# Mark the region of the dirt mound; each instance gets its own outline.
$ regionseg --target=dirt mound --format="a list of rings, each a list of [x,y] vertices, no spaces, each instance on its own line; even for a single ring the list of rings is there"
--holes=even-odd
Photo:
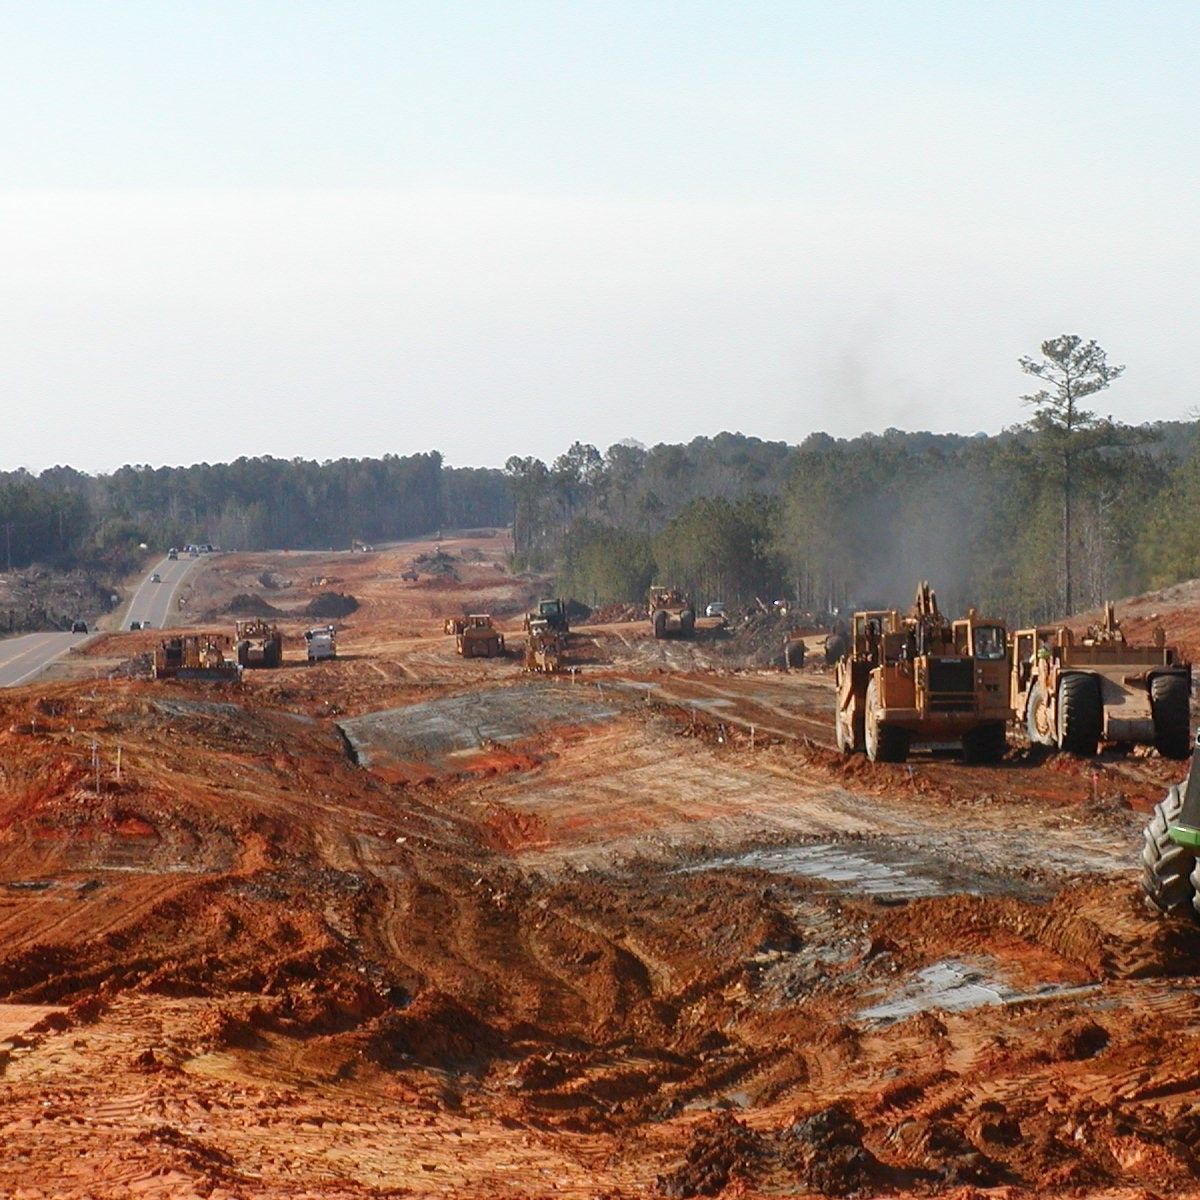
[[[461,556],[454,555],[445,551],[439,546],[432,551],[418,555],[411,560],[411,566],[424,574],[440,578],[459,579],[457,566],[464,561]]]
[[[753,1186],[784,1183],[787,1191],[795,1191],[798,1186],[833,1198],[861,1194],[895,1172],[888,1172],[863,1144],[864,1127],[845,1105],[836,1104],[804,1118],[783,1130],[766,1134],[750,1129],[727,1111],[705,1121],[694,1130],[682,1166],[656,1180],[658,1193],[670,1197],[716,1196],[734,1181]]]
[[[638,621],[646,619],[646,613],[645,606],[625,603],[615,603],[593,609],[587,617],[578,623],[583,624],[605,624]]]
[[[310,617],[328,619],[344,617],[356,611],[359,607],[359,601],[353,596],[345,593],[333,592],[322,592],[301,609],[305,615]]]
[[[724,639],[713,646],[715,651],[746,666],[769,667],[785,665],[784,642],[786,637],[800,635],[808,641],[810,646],[810,661],[823,661],[819,648],[826,632],[823,628],[805,622],[782,610],[765,612],[753,610],[731,618]]]
[[[207,614],[207,620],[218,616],[229,615],[240,617],[278,617],[286,615],[283,610],[276,607],[261,596],[248,593],[239,593],[232,597],[229,602],[217,610]]]

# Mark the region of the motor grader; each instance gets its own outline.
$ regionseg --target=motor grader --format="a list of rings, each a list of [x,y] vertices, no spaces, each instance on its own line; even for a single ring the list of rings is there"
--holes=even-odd
[[[556,629],[547,620],[533,619],[529,623],[523,659],[523,670],[532,673],[556,673],[561,670],[565,639],[562,633]]]
[[[1192,670],[1166,642],[1162,627],[1156,628],[1151,645],[1133,645],[1127,641],[1109,601],[1102,624],[1091,626],[1079,641],[1066,626],[1018,630],[1013,636],[1011,698],[1018,721],[1024,719],[1031,744],[1051,746],[1082,756],[1094,756],[1101,741],[1122,744],[1153,744],[1165,757],[1186,758],[1191,745],[1189,715]]]
[[[471,614],[463,618],[463,624],[455,634],[457,652],[464,657],[484,657],[488,658],[504,656],[505,651],[504,635],[494,628],[491,616],[487,614]]]
[[[920,583],[911,616],[901,617],[897,610],[868,610],[854,613],[845,654],[835,665],[836,706],[835,726],[838,749],[845,755],[864,749],[871,761],[904,762],[913,744],[960,743],[965,758],[975,761],[993,761],[1005,754],[1007,725],[1011,717],[1008,696],[1008,663],[1005,624],[978,616],[972,608],[966,618],[950,622],[939,612],[936,595],[927,582]]]
[[[673,634],[683,638],[692,636],[695,626],[695,609],[691,599],[685,592],[673,586],[654,585],[648,590],[647,607],[654,637],[659,640]]]
[[[240,682],[242,668],[239,664],[225,657],[223,647],[228,647],[229,639],[223,635],[201,633],[178,635],[163,639],[154,651],[153,674],[156,679],[198,680],[216,682]]]
[[[235,622],[235,650],[237,661],[243,668],[276,668],[282,664],[282,635],[277,626],[259,618],[247,619]]]

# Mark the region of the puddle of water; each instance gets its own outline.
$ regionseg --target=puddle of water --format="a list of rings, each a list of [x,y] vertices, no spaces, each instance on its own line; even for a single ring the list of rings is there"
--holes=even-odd
[[[926,853],[920,848],[890,839],[880,838],[860,843],[820,842],[756,850],[740,855],[710,859],[685,871],[746,868],[821,880],[855,896],[894,901],[959,894],[988,895],[1010,895],[1032,899],[1041,895],[1038,889],[1023,880],[992,874],[975,864],[969,869],[937,853]]]
[[[917,972],[885,1000],[856,1012],[854,1019],[880,1027],[887,1026],[924,1011],[936,1010],[953,1012],[970,1010],[979,1007],[1086,994],[1094,990],[1097,985],[1073,986],[1047,983],[1031,991],[1020,991],[998,978],[997,963],[986,961],[969,962],[955,959],[943,959]]]
[[[857,847],[853,850],[839,843],[817,843],[753,851],[739,856],[713,860],[685,870],[703,870],[729,868],[748,868],[817,879],[836,884],[863,895],[900,899],[941,895],[954,891],[934,879],[913,871],[919,864],[914,860],[884,861],[867,847]]]

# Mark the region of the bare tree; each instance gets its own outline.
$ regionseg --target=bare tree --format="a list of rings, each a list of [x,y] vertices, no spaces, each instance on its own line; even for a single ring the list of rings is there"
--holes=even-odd
[[[1085,342],[1079,335],[1063,335],[1041,343],[1042,360],[1023,357],[1018,360],[1023,371],[1048,385],[1020,399],[1036,411],[1026,427],[1038,435],[1041,450],[1062,496],[1062,542],[1065,613],[1073,611],[1072,563],[1072,499],[1076,473],[1100,446],[1112,444],[1112,422],[1080,407],[1082,400],[1103,390],[1124,372],[1125,366],[1109,366],[1104,350],[1093,340]]]

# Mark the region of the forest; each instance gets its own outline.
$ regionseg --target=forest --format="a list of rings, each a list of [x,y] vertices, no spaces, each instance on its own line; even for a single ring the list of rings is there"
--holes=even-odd
[[[353,539],[374,542],[433,532],[442,526],[507,525],[511,519],[510,485],[502,470],[446,467],[437,451],[401,457],[390,454],[377,459],[343,459],[321,463],[301,459],[241,458],[231,463],[178,467],[124,466],[109,475],[91,476],[61,465],[36,475],[23,471],[0,474],[0,562],[9,569],[39,562],[58,567],[82,566],[113,572],[129,570],[140,561],[140,543],[156,548],[205,541],[229,549],[349,547]]]
[[[1051,620],[1067,611],[1062,563],[1061,494],[1031,431],[969,437],[889,430],[843,441],[815,433],[797,447],[728,434],[679,446],[614,446],[604,455],[577,443],[548,467],[535,460],[510,460],[507,469],[514,486],[514,528],[519,566],[560,570],[560,588],[591,604],[640,598],[651,581],[681,583],[702,603],[718,599],[734,605],[784,598],[814,612],[878,605],[907,606],[919,578],[933,581],[947,610],[973,606],[1013,620]],[[1200,574],[1200,531],[1190,516],[1200,509],[1199,424],[1166,423],[1115,432],[1127,436],[1078,470],[1074,482],[1072,540],[1075,610]]]
[[[140,548],[201,541],[232,549],[349,547],[353,539],[375,543],[455,528],[513,526],[515,570],[555,573],[559,591],[592,606],[641,600],[651,582],[683,586],[701,604],[717,600],[736,606],[783,599],[819,614],[868,606],[905,606],[919,578],[933,582],[948,612],[971,606],[1011,621],[1043,621],[1200,574],[1200,420],[1127,426],[1082,410],[1081,401],[1119,375],[1094,344],[1067,336],[1042,344],[1046,358],[1021,361],[1027,373],[1050,385],[1024,398],[1033,417],[998,434],[969,436],[889,429],[844,440],[815,432],[796,445],[730,433],[648,448],[628,440],[605,450],[577,441],[551,462],[514,456],[501,468],[447,468],[438,452],[321,462],[266,457],[184,467],[127,466],[96,477],[65,467],[0,474],[0,561],[9,569],[39,562],[54,567],[87,567],[117,574],[141,562]]]

